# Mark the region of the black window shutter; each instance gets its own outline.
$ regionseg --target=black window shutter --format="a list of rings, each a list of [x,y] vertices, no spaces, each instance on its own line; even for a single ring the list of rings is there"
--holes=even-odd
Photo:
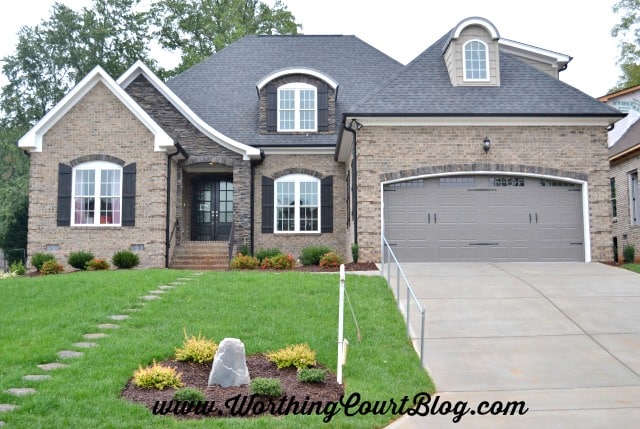
[[[321,180],[321,233],[329,233],[333,232],[333,176],[328,176]]]
[[[262,233],[274,233],[274,180],[271,178],[266,176],[262,176]]]
[[[72,166],[60,163],[58,164],[58,190],[57,213],[57,226],[70,226],[71,212],[72,181]]]
[[[268,84],[266,88],[267,92],[267,107],[266,112],[267,132],[273,132],[277,131],[277,87],[273,84]]]
[[[122,226],[135,226],[135,207],[136,185],[136,162],[123,167],[122,217]]]
[[[317,90],[317,107],[318,129],[319,132],[324,131],[328,131],[328,87],[326,83],[321,83]]]

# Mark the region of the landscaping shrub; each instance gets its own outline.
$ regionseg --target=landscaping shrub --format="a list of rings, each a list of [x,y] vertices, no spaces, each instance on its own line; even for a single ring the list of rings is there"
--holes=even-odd
[[[258,250],[256,253],[256,257],[258,260],[261,265],[263,263],[265,258],[271,258],[282,254],[282,252],[277,248],[266,248],[264,249]]]
[[[87,270],[93,271],[102,270],[108,270],[110,267],[110,265],[106,260],[102,259],[94,258],[87,263]]]
[[[277,397],[283,395],[283,389],[281,383],[279,379],[269,378],[257,377],[251,380],[250,387],[250,393],[253,394],[266,396],[271,397]]]
[[[271,257],[265,257],[261,265],[261,269],[270,269],[281,270],[290,269],[294,267],[296,262],[294,257],[290,254],[286,255],[281,254]]]
[[[635,260],[635,248],[632,244],[628,244],[624,246],[623,251],[623,259],[625,263],[633,263]]]
[[[199,334],[198,337],[193,336],[188,337],[185,329],[184,336],[185,334],[185,340],[183,344],[183,348],[175,348],[176,360],[181,361],[188,361],[200,363],[207,362],[212,362],[215,354],[219,346],[214,341],[207,339]]]
[[[329,252],[322,256],[321,260],[320,261],[320,267],[336,268],[340,266],[343,262],[342,258],[336,253],[334,252]]]
[[[298,369],[306,368],[316,364],[316,352],[310,348],[308,344],[304,343],[302,344],[290,345],[277,351],[268,353],[266,355],[269,360],[277,365],[278,369],[294,366]]]
[[[58,263],[55,259],[52,260],[48,260],[43,263],[39,271],[42,275],[59,274],[65,271],[62,265]]]
[[[22,261],[15,261],[10,265],[10,269],[9,272],[14,275],[19,276],[26,274],[26,268],[23,263]]]
[[[233,258],[230,264],[230,269],[256,269],[259,265],[258,259],[252,256],[239,254]]]
[[[351,250],[353,262],[356,263],[358,262],[359,258],[359,246],[357,243],[353,243],[351,246]]]
[[[50,253],[39,252],[32,255],[31,260],[31,264],[35,267],[37,271],[40,271],[42,266],[46,261],[55,260],[55,256],[54,255]]]
[[[181,388],[175,392],[173,398],[174,400],[196,402],[205,400],[205,396],[200,390],[193,388]]]
[[[139,256],[135,253],[129,250],[120,250],[113,255],[112,260],[113,264],[117,267],[121,269],[129,269],[138,266],[140,262]]]
[[[302,264],[306,266],[311,265],[319,265],[321,259],[325,254],[333,251],[332,249],[326,246],[314,245],[316,246],[309,246],[302,249],[301,256],[301,260]]]
[[[184,385],[181,380],[181,374],[177,372],[174,368],[167,367],[162,365],[158,365],[154,359],[153,364],[154,365],[143,368],[139,365],[139,369],[134,372],[133,383],[137,386],[143,388],[154,388],[162,390],[166,387],[180,388]]]
[[[297,371],[297,380],[301,382],[312,383],[320,383],[325,381],[326,375],[326,371],[322,369],[316,368],[302,368]]]
[[[96,257],[90,252],[82,251],[77,252],[72,252],[69,256],[67,261],[69,265],[77,269],[82,270],[87,270],[87,263]]]

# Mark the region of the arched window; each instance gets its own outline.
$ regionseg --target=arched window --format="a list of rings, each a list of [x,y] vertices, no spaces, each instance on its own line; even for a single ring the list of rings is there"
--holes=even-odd
[[[277,131],[317,131],[317,88],[311,85],[302,83],[291,83],[278,87],[278,110]]]
[[[291,174],[275,180],[274,205],[275,214],[274,216],[275,226],[274,228],[275,232],[320,232],[320,180],[312,176],[301,174]]]
[[[121,226],[122,188],[122,166],[113,163],[102,161],[92,161],[77,165],[73,168],[72,179],[72,190],[71,225],[108,225]]]
[[[488,61],[488,49],[486,44],[479,40],[472,40],[465,43],[463,48],[464,54],[464,80],[469,81],[485,81],[489,80]]]

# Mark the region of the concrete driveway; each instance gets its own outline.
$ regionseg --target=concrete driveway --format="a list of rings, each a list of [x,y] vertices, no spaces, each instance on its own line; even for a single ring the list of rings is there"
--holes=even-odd
[[[525,401],[528,413],[518,416],[464,415],[457,424],[452,421],[454,414],[421,417],[405,415],[389,427],[399,429],[454,427],[475,428],[637,428],[640,421],[640,274],[596,263],[436,263],[432,264],[402,264],[418,298],[427,309],[425,341],[425,365],[436,384],[440,403],[465,401],[473,411],[483,401],[493,402]],[[418,313],[412,308],[412,332],[420,333]]]

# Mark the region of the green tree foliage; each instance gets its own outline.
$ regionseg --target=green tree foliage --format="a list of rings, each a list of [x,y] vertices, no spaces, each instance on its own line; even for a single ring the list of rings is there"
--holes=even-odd
[[[18,34],[18,43],[14,54],[4,58],[3,72],[9,81],[0,94],[0,105],[3,114],[2,123],[8,127],[23,127],[32,125],[50,109],[78,82],[98,64],[113,76],[118,76],[139,58],[153,67],[148,54],[151,13],[138,10],[141,0],[94,0],[91,8],[84,8],[77,12],[60,3],[54,4],[50,18],[33,27],[22,27]]]
[[[640,0],[618,0],[613,7],[613,11],[620,16],[620,22],[614,26],[611,32],[612,36],[618,39],[620,51],[617,63],[620,67],[621,71],[617,85],[613,90],[617,90],[622,89],[640,84]]]
[[[178,51],[181,56],[181,62],[176,69],[168,74],[172,75],[181,72],[200,62],[229,44],[247,35],[256,34],[266,35],[279,34],[296,34],[301,26],[295,22],[295,18],[279,0],[271,7],[259,0],[166,0],[155,3],[154,8],[158,29],[158,40],[161,46],[172,51]]]

